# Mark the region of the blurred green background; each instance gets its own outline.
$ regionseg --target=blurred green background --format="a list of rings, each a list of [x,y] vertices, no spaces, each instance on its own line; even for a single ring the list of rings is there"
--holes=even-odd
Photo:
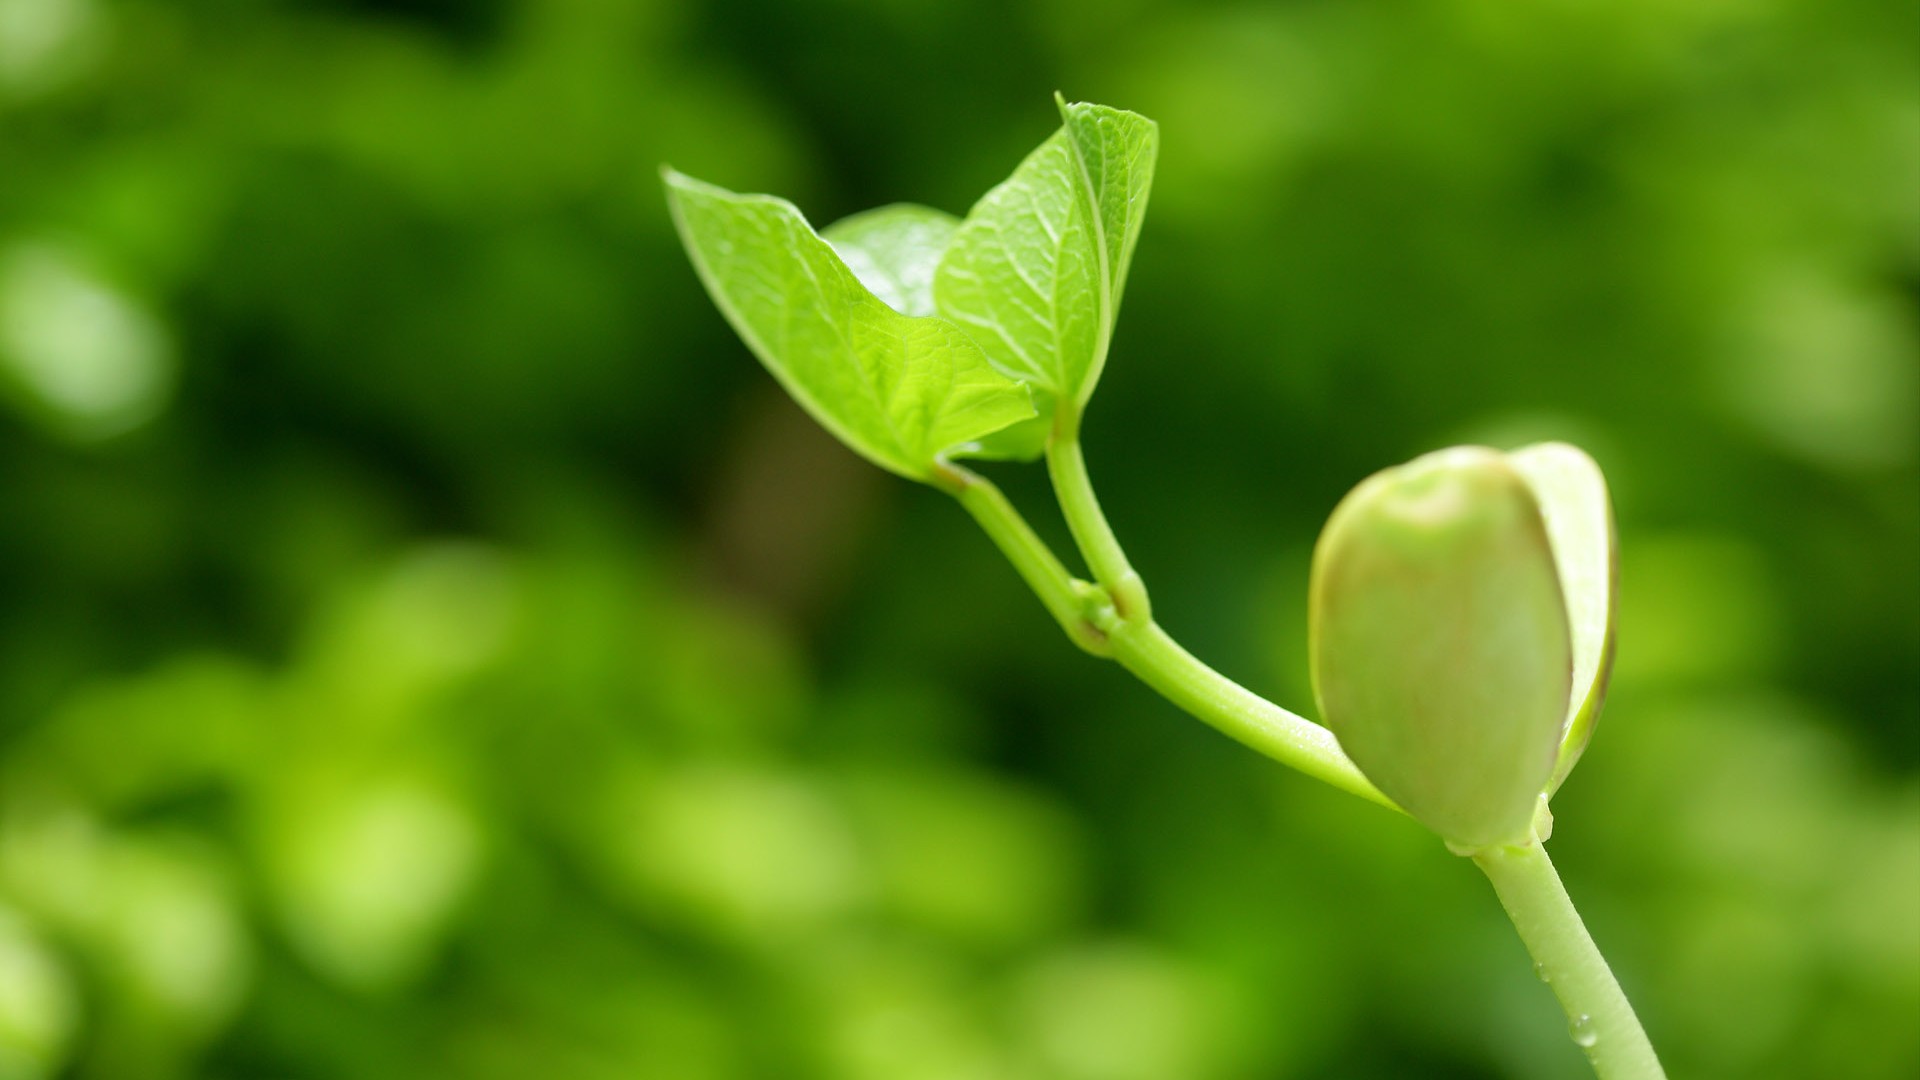
[[[1108,510],[1176,637],[1276,700],[1307,709],[1303,603],[1310,544],[1337,497],[1370,471],[1446,443],[1567,438],[1589,447],[1613,479],[1625,565],[1621,660],[1606,722],[1557,804],[1559,865],[1677,1077],[1912,1078],[1920,1061],[1920,24],[1899,0],[1444,0],[1269,3],[571,0],[0,0],[0,1078],[1095,1080],[1586,1076],[1585,1065],[1482,879],[1409,823],[1285,773],[1074,650],[954,505],[858,462],[790,407],[713,311],[670,234],[656,167],[793,197],[817,223],[895,199],[961,212],[1057,125],[1051,91],[1139,110],[1163,124],[1161,168],[1111,362],[1084,436]],[[993,471],[1058,542],[1039,469]]]

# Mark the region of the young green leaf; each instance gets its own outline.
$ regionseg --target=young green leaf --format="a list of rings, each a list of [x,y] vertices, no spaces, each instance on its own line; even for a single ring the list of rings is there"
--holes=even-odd
[[[1057,400],[1077,412],[1086,403],[1100,375],[1147,202],[1158,144],[1157,125],[1139,115],[1093,104],[1062,102],[1063,126],[974,207],[953,238],[935,274],[935,294],[940,314],[965,327],[1000,371],[1031,383],[1042,402]]]
[[[895,204],[851,215],[827,227],[821,233],[864,285],[890,307],[904,315],[922,317],[936,315],[933,292],[934,271],[960,223],[958,219],[939,210],[911,204]]]
[[[1363,481],[1335,510],[1315,550],[1310,596],[1310,647],[1315,690],[1326,723],[1363,773],[1416,819],[1457,845],[1478,849],[1523,838],[1554,765],[1568,699],[1573,648],[1545,523],[1526,483],[1502,454],[1465,446],[1431,454]]]
[[[1043,391],[1034,391],[1033,396],[1035,415],[983,438],[970,446],[963,456],[973,458],[1030,462],[1036,460],[1045,453],[1052,431],[1053,397]]]
[[[674,219],[696,269],[710,296],[749,348],[807,411],[850,447],[882,467],[913,479],[930,480],[941,456],[1035,414],[1026,387],[996,371],[966,333],[946,319],[903,315],[871,292],[827,242],[819,237],[789,202],[766,195],[740,195],[666,169],[664,175]],[[892,259],[902,245],[855,245],[880,267],[905,265]]]
[[[1585,749],[1604,701],[1614,659],[1617,582],[1616,540],[1606,481],[1597,464],[1585,452],[1565,443],[1541,443],[1511,452],[1507,459],[1526,481],[1541,509],[1552,546],[1560,584],[1569,615],[1573,652],[1572,683],[1562,742],[1548,793],[1558,789]]]
[[[939,210],[908,204],[898,204],[856,214],[827,227],[821,233],[870,291],[902,314],[921,316],[937,314],[933,288],[935,270],[961,221]],[[1032,394],[1037,414],[976,441],[957,454],[975,458],[1032,460],[1044,452],[1051,423],[1051,398],[1044,390]]]

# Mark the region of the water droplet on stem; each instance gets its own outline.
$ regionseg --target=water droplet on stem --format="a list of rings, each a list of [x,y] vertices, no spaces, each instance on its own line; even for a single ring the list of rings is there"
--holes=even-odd
[[[1571,1020],[1569,1027],[1571,1037],[1576,1044],[1583,1048],[1592,1048],[1598,1041],[1598,1033],[1591,1017],[1586,1014],[1580,1014]]]

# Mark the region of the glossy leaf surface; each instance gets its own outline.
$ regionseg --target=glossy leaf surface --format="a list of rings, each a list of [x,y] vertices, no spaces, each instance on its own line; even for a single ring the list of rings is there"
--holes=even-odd
[[[953,239],[936,273],[935,292],[940,313],[966,328],[998,369],[1077,409],[1085,403],[1100,375],[1146,206],[1158,145],[1157,125],[1139,115],[1088,103],[1062,104],[1063,126],[974,207]]]
[[[868,288],[829,243],[816,234],[790,202],[764,195],[740,195],[668,170],[665,177],[676,226],[708,293],[751,350],[804,408],[851,448],[883,467],[910,478],[929,480],[940,456],[1035,414],[1026,387],[995,370],[969,336],[946,319],[903,315]],[[912,277],[900,271],[912,263],[913,244],[854,243],[876,279],[886,278],[899,285],[901,303],[913,307]]]
[[[852,215],[825,228],[821,234],[870,292],[896,311],[907,316],[923,317],[935,314],[933,285],[934,271],[959,225],[959,219],[942,211],[912,204],[894,204]]]

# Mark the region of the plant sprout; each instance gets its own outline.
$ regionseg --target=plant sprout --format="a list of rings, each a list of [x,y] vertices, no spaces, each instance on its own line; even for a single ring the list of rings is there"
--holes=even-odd
[[[1543,846],[1552,829],[1548,801],[1583,752],[1606,691],[1614,640],[1615,535],[1601,471],[1578,448],[1549,442],[1508,453],[1473,446],[1442,450],[1364,480],[1335,510],[1315,548],[1309,606],[1313,680],[1324,728],[1241,687],[1188,653],[1154,621],[1147,590],[1100,509],[1080,446],[1080,421],[1103,369],[1151,185],[1159,140],[1155,123],[1129,111],[1058,100],[1063,125],[961,219],[924,207],[898,204],[856,215],[816,233],[792,204],[768,195],[739,195],[667,169],[664,176],[675,224],[707,292],[749,348],[804,409],[850,448],[885,469],[952,494],[986,532],[1077,646],[1123,666],[1185,711],[1279,762],[1355,795],[1407,814],[1482,869],[1567,1014],[1573,1037],[1605,1080],[1643,1080],[1665,1075],[1637,1018],[1571,903]],[[964,459],[1045,460],[1059,505],[1092,580],[1076,577],[993,483],[959,463]]]

